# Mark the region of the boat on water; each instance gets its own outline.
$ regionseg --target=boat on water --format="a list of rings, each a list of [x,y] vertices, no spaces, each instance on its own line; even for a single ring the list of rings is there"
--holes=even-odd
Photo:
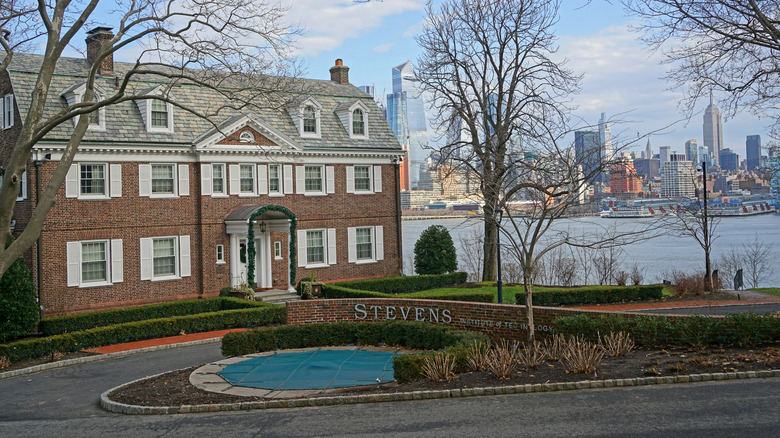
[[[627,218],[642,218],[653,217],[655,214],[645,207],[614,207],[611,209],[603,211],[600,214],[602,218],[618,219]]]

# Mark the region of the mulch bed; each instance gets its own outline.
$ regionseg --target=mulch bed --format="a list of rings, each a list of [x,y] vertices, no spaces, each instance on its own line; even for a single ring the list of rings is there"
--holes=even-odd
[[[549,361],[533,370],[520,369],[505,380],[497,380],[490,372],[472,372],[458,375],[456,379],[446,382],[419,381],[400,384],[394,382],[375,386],[338,389],[337,394],[346,395],[453,389],[514,385],[660,376],[667,376],[706,373],[767,370],[780,368],[780,344],[753,349],[712,347],[693,349],[636,349],[624,357],[604,358],[595,374],[580,374],[567,372],[563,364],[557,361]],[[167,373],[134,383],[112,393],[109,399],[122,403],[145,406],[166,406],[229,403],[263,400],[263,397],[247,397],[207,392],[194,387],[189,382],[189,376],[197,367]]]

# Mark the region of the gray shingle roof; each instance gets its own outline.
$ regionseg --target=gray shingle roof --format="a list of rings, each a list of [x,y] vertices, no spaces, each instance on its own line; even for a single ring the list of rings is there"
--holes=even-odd
[[[331,81],[304,79],[294,79],[289,81],[295,89],[304,91],[303,95],[277,91],[271,94],[288,99],[312,96],[324,107],[321,116],[321,139],[301,138],[288,112],[270,100],[265,100],[257,107],[239,112],[235,110],[221,111],[219,117],[211,120],[219,125],[236,116],[249,111],[282,133],[293,139],[305,149],[335,148],[386,149],[401,149],[400,145],[375,103],[370,96],[350,84],[341,84]],[[126,101],[105,108],[106,131],[87,131],[85,142],[157,143],[180,144],[184,147],[190,146],[194,140],[213,128],[211,123],[180,108],[174,108],[174,133],[150,133],[146,130],[136,102]],[[15,54],[8,70],[21,115],[23,120],[31,103],[31,92],[35,86],[42,55]],[[85,59],[60,58],[52,82],[45,116],[51,116],[63,109],[65,104],[59,95],[86,79],[89,65]],[[227,102],[225,96],[210,88],[191,84],[180,84],[172,88],[170,97],[178,105],[205,111],[214,111]],[[359,100],[372,109],[368,114],[370,139],[351,139],[332,109],[344,103],[352,104],[355,100]],[[162,77],[146,75],[136,77],[130,87],[132,94],[141,94],[161,83]],[[47,140],[66,140],[72,131],[73,123],[67,122],[60,125],[47,135]],[[109,93],[116,89],[114,76],[97,78],[97,85]],[[120,79],[134,64],[115,62],[114,67],[116,74]]]

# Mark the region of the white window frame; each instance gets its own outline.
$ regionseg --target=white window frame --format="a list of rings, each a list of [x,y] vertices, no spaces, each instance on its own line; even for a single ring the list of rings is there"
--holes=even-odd
[[[239,197],[254,197],[258,196],[257,171],[257,166],[253,164],[242,163],[238,165],[238,193]],[[241,186],[241,169],[244,167],[248,167],[251,169],[252,181],[252,186],[251,191],[244,191]]]
[[[224,244],[217,244],[216,247],[216,264],[220,265],[222,264],[226,264],[225,255],[225,248]]]
[[[181,235],[179,236],[157,236],[140,239],[140,258],[141,268],[140,270],[141,280],[160,281],[177,280],[191,276],[191,272],[190,235]],[[174,243],[174,274],[162,275],[156,276],[154,273],[154,256],[153,251],[154,245],[154,241],[164,240],[173,239]]]
[[[174,128],[173,105],[165,100],[156,98],[147,99],[145,107],[146,113],[146,125],[147,132],[154,133],[174,133]],[[165,103],[167,115],[167,127],[155,127],[152,123],[152,107],[155,100]]]
[[[65,192],[66,198],[76,198],[80,200],[106,200],[122,196],[122,165],[103,162],[79,162],[71,165],[66,175],[65,184]],[[81,167],[86,165],[99,166],[103,166],[104,170],[104,192],[91,194],[86,193],[82,193],[81,188],[82,178]]]
[[[211,173],[211,197],[227,197],[228,195],[227,167],[225,163],[210,163]],[[214,169],[218,167],[222,168],[222,178],[221,176],[222,183],[222,191],[220,192],[215,191],[213,185],[215,180],[218,179],[213,175],[215,174]]]
[[[273,197],[280,197],[284,196],[284,185],[283,168],[281,164],[268,164],[268,196]],[[276,191],[271,191],[271,168],[277,168],[278,190]]]
[[[77,169],[78,191],[78,199],[109,199],[110,182],[109,175],[109,167],[107,163],[103,163],[79,162]],[[102,193],[83,193],[82,188],[83,175],[82,174],[83,171],[82,166],[103,166],[103,172],[104,188]]]
[[[346,167],[346,179],[347,193],[359,195],[370,195],[382,192],[382,168],[378,165],[355,165]],[[368,167],[369,173],[370,186],[369,190],[357,190],[355,184],[355,167]]]
[[[28,196],[27,176],[27,172],[25,169],[22,173],[20,180],[20,188],[19,193],[15,201],[21,201],[26,200]],[[0,184],[3,182],[0,178]]]
[[[300,109],[300,125],[299,130],[301,137],[306,138],[321,138],[321,108],[317,105],[311,102],[306,102]],[[305,132],[305,112],[308,107],[312,108],[314,112],[315,120],[315,132]]]
[[[297,230],[298,260],[298,266],[308,268],[322,268],[337,264],[336,243],[336,228],[315,228],[313,229]],[[311,232],[322,232],[323,238],[323,262],[308,263],[308,240],[307,235]]]
[[[356,107],[351,110],[349,114],[349,128],[350,138],[357,139],[368,139],[368,122],[367,111],[360,107]],[[362,114],[363,120],[363,132],[362,134],[354,132],[354,115],[357,110]]]
[[[304,173],[304,194],[325,194],[326,190],[325,171],[325,166],[321,165],[303,165]],[[306,175],[307,169],[318,169],[320,176],[319,180],[320,188],[319,190],[309,189],[307,186],[307,182],[309,179]]]
[[[68,287],[73,287],[86,288],[112,286],[110,285],[123,282],[123,244],[121,239],[91,239],[93,240],[74,241],[66,243],[67,251],[67,283]],[[83,280],[83,244],[102,243],[105,245],[105,267],[106,277],[104,280],[87,282]]]
[[[326,195],[335,193],[335,170],[334,166],[329,166],[313,164],[308,164],[306,165],[296,166],[296,193],[305,195],[306,196],[326,196]],[[316,167],[320,168],[321,191],[307,190],[306,185],[306,168],[312,168]]]
[[[149,192],[151,198],[169,198],[178,197],[178,186],[177,169],[177,165],[173,163],[150,163],[149,167],[150,171],[149,176]],[[153,179],[153,168],[156,166],[170,166],[172,170],[172,192],[156,193],[154,192]]]
[[[381,260],[384,260],[384,237],[383,226],[362,226],[358,227],[348,227],[347,231],[348,241],[348,263],[361,264],[376,263]],[[370,258],[365,258],[359,259],[357,256],[357,229],[370,229],[371,247],[372,254]]]
[[[14,94],[7,94],[3,96],[2,103],[2,125],[3,129],[8,129],[14,126]]]
[[[282,242],[280,241],[274,241],[274,260],[281,260],[283,259],[282,252]]]

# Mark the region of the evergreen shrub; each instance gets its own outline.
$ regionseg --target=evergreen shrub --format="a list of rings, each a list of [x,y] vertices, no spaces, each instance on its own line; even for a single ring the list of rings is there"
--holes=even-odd
[[[6,271],[0,280],[0,342],[28,335],[34,331],[39,318],[39,306],[37,300],[37,290],[33,281],[31,272],[26,267],[22,258],[18,258]]]
[[[578,304],[595,304],[627,301],[660,299],[663,295],[663,285],[642,285],[638,286],[597,286],[579,287],[569,290],[565,289],[549,291],[533,291],[533,304],[540,306],[573,305]],[[516,293],[515,297],[517,305],[525,305],[525,293]]]
[[[422,275],[434,275],[457,271],[457,257],[455,247],[449,232],[443,225],[432,225],[423,231],[414,246],[414,265],[416,273]]]

